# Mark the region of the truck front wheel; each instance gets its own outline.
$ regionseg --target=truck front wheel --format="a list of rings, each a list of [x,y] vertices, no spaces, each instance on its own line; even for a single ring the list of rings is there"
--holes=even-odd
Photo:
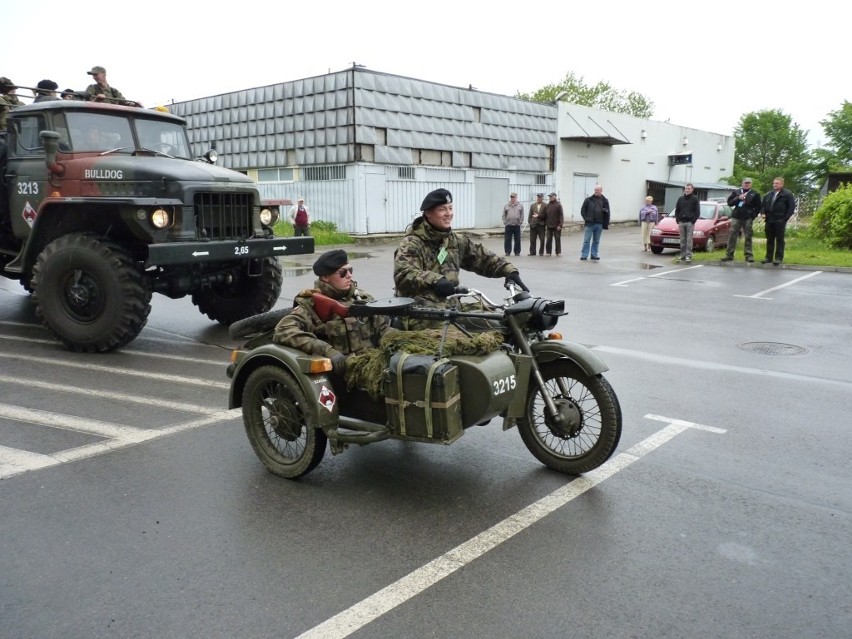
[[[268,311],[276,304],[282,285],[282,269],[276,257],[263,258],[261,275],[250,276],[243,267],[234,271],[232,280],[227,284],[217,284],[192,292],[192,301],[202,313],[207,315],[210,319],[223,324],[229,324]]]
[[[146,324],[150,310],[151,288],[146,285],[143,273],[131,255],[121,247],[105,240],[87,234],[71,234],[59,238],[48,244],[38,257],[30,283],[38,317],[55,336],[72,350],[80,352],[106,352],[124,346],[135,338]]]

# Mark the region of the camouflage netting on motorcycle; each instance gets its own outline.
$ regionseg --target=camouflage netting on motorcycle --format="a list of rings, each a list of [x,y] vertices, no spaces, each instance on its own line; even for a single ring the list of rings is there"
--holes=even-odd
[[[384,374],[391,356],[398,352],[417,354],[439,355],[445,357],[459,355],[484,355],[496,351],[504,341],[504,335],[498,331],[483,332],[468,336],[455,327],[450,327],[444,338],[444,329],[426,329],[415,331],[387,331],[380,341],[379,347],[368,352],[347,358],[345,380],[349,389],[357,387],[363,388],[376,400],[382,396]]]

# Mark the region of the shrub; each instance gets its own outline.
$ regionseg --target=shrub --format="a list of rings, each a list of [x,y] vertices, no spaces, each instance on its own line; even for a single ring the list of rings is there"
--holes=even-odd
[[[830,248],[852,250],[852,184],[844,183],[835,191],[824,198],[821,205],[814,215],[810,227],[810,233],[816,238],[825,242]]]
[[[315,245],[351,244],[355,241],[349,234],[339,231],[334,223],[329,221],[319,220],[310,223],[309,230],[310,234],[314,237]],[[292,224],[283,220],[279,220],[274,227],[274,232],[277,236],[290,237],[294,236],[294,228]]]

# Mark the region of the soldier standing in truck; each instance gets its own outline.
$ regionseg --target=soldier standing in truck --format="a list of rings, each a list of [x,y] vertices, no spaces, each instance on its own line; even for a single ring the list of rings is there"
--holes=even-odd
[[[85,93],[86,99],[90,101],[103,101],[130,106],[142,106],[138,103],[133,101],[127,100],[119,90],[109,85],[106,78],[106,69],[101,66],[94,66],[87,74],[91,75],[95,81],[86,88]]]

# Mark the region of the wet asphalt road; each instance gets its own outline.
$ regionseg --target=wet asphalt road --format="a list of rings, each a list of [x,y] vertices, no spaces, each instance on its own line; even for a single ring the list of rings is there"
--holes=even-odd
[[[137,340],[120,352],[95,356],[69,353],[36,324],[29,299],[15,282],[0,281],[0,637],[373,637],[849,637],[852,624],[852,474],[849,470],[852,393],[852,274],[719,265],[683,267],[641,250],[637,228],[605,231],[599,263],[578,261],[580,238],[568,235],[561,258],[518,256],[521,275],[536,295],[565,299],[571,314],[559,321],[564,336],[593,348],[606,362],[624,414],[624,433],[615,457],[599,471],[577,480],[545,470],[525,449],[517,433],[492,425],[475,428],[450,447],[386,442],[327,456],[317,469],[298,483],[267,474],[247,443],[238,411],[227,411],[228,332],[200,315],[189,301],[155,297],[148,325]],[[378,297],[390,296],[392,245],[350,248],[358,284]],[[308,256],[286,260],[287,282],[280,305],[313,280]],[[499,298],[501,282],[470,275],[462,282]],[[485,244],[499,251],[503,240],[491,237]]]

